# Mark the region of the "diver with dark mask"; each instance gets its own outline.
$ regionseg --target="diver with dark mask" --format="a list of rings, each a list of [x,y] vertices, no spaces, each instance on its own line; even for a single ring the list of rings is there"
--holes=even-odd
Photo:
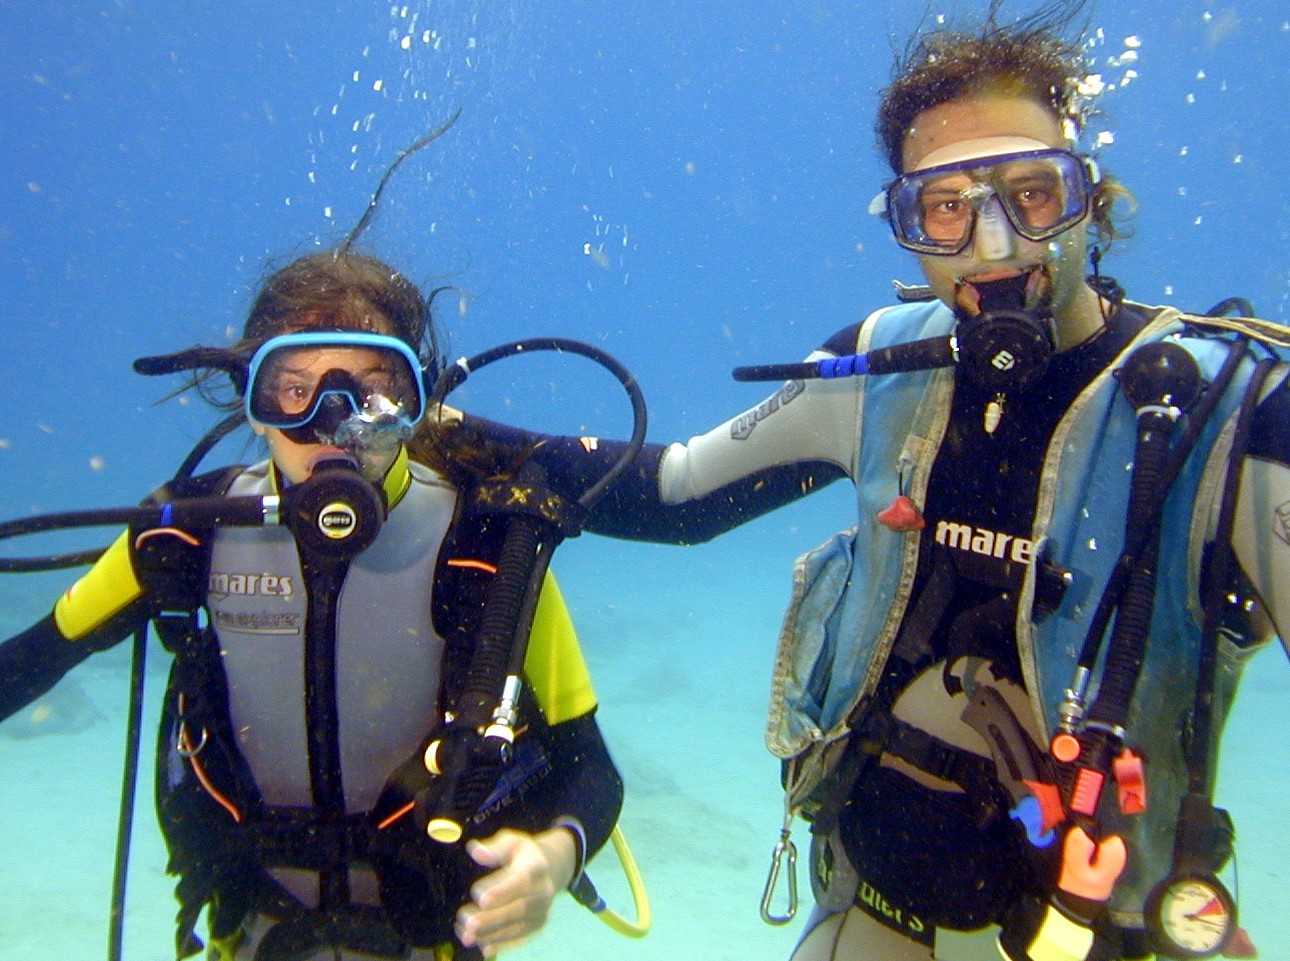
[[[441,961],[494,955],[538,932],[560,890],[584,884],[583,865],[611,837],[623,788],[595,721],[596,697],[565,605],[552,575],[537,580],[520,686],[509,688],[505,776],[464,812],[450,841],[426,836],[435,801],[423,755],[460,712],[477,673],[474,650],[502,560],[506,526],[500,514],[479,513],[471,496],[481,471],[504,477],[498,457],[459,432],[459,421],[429,413],[428,387],[441,370],[429,300],[397,269],[351,248],[358,228],[342,246],[295,259],[262,282],[239,343],[227,348],[200,347],[137,362],[144,373],[227,373],[239,397],[231,404],[268,446],[266,461],[175,480],[152,496],[158,519],[124,532],[42,621],[0,644],[0,719],[24,709],[92,654],[112,647],[153,619],[173,658],[158,748],[158,812],[177,883],[179,958],[204,950],[193,928],[206,911],[210,959],[269,961],[407,958]],[[405,442],[428,421],[437,440],[421,464],[410,461]],[[233,516],[247,504],[284,522],[259,526]],[[407,769],[421,767],[420,791],[400,787]],[[207,524],[183,521],[193,504],[207,505]]]
[[[611,536],[684,544],[701,542],[844,477],[856,485],[856,525],[800,558],[775,664],[767,745],[783,762],[785,821],[774,864],[792,871],[792,818],[811,822],[810,872],[816,905],[794,961],[1070,961],[1206,956],[1251,950],[1234,917],[1214,878],[1230,852],[1230,831],[1209,801],[1217,739],[1193,732],[1218,732],[1247,657],[1290,628],[1290,397],[1287,328],[1251,318],[1198,316],[1132,302],[1096,267],[1116,233],[1112,205],[1127,193],[1079,147],[1090,104],[1082,44],[1064,38],[1084,4],[1058,0],[1010,25],[993,2],[986,22],[964,31],[941,27],[912,40],[882,96],[876,131],[895,177],[872,207],[919,262],[927,284],[840,331],[802,363],[755,369],[787,382],[765,401],[686,443],[647,446],[631,482],[617,487],[592,513],[586,529]],[[546,437],[537,457],[565,484],[615,454],[614,442]],[[771,921],[783,897],[783,879],[762,903]],[[1105,639],[1105,610],[1121,611]]]

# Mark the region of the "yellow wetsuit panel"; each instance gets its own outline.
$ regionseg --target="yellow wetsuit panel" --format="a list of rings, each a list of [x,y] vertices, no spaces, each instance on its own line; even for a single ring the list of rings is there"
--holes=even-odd
[[[59,598],[54,610],[55,623],[63,636],[69,640],[78,640],[103,624],[140,596],[143,590],[134,573],[127,531],[122,533],[90,570],[77,581]]]
[[[525,662],[525,674],[549,722],[555,724],[586,714],[596,706],[597,701],[572,622],[555,577],[548,571],[537,606]]]

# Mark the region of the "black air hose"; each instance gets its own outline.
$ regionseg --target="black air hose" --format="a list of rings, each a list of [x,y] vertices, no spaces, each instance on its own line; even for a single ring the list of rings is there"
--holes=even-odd
[[[1133,353],[1119,373],[1122,389],[1137,412],[1137,439],[1126,526],[1126,542],[1145,541],[1129,573],[1127,585],[1121,598],[1096,700],[1090,709],[1089,720],[1119,730],[1125,725],[1144,658],[1154,602],[1159,532],[1158,513],[1174,427],[1179,416],[1198,399],[1201,383],[1200,369],[1191,354],[1175,343],[1164,341],[1143,346]]]

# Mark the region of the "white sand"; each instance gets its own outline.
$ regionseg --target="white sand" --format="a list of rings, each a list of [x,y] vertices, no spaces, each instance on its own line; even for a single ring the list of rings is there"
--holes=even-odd
[[[597,682],[603,728],[628,784],[623,824],[648,886],[656,923],[648,938],[633,942],[613,933],[569,899],[563,899],[545,933],[510,957],[518,959],[692,959],[734,961],[785,959],[795,941],[799,925],[773,930],[757,918],[761,887],[779,824],[777,764],[761,746],[765,692],[791,551],[767,550],[764,539],[735,535],[729,542],[685,551],[588,541],[556,560]],[[0,797],[4,843],[0,847],[0,961],[93,961],[104,958],[127,676],[122,652],[97,657],[72,676],[109,720],[81,732],[18,740],[0,733]],[[1290,850],[1282,823],[1290,761],[1275,750],[1289,678],[1279,650],[1255,659],[1229,730],[1221,801],[1230,807],[1238,824],[1242,918],[1266,960],[1290,944],[1290,924],[1278,897]],[[128,961],[170,961],[174,903],[151,807],[151,747],[145,747],[127,917]],[[609,853],[593,864],[593,875],[613,905],[631,916],[630,897]],[[160,691],[160,655],[155,655],[144,729],[152,740]],[[798,868],[803,897],[810,902],[804,864]],[[806,831],[799,823],[796,835],[805,861]]]

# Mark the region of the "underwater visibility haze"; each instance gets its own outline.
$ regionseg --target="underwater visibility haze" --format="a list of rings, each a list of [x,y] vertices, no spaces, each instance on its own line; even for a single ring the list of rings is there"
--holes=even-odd
[[[924,7],[906,0],[670,0],[314,1],[308,4],[0,0],[0,503],[0,518],[136,502],[167,477],[217,416],[194,396],[166,398],[177,383],[134,375],[133,358],[236,339],[255,287],[271,267],[344,238],[396,153],[460,108],[459,122],[397,172],[360,247],[397,265],[422,287],[452,286],[436,303],[454,359],[518,337],[558,334],[608,350],[637,376],[649,403],[651,441],[682,440],[759,401],[766,390],[730,379],[736,365],[799,359],[834,332],[891,299],[891,280],[918,281],[917,266],[866,208],[889,177],[871,133],[878,92]],[[777,763],[761,745],[771,667],[794,557],[853,521],[851,488],[839,485],[706,545],[682,550],[584,536],[563,545],[554,559],[601,700],[599,719],[627,786],[623,825],[652,896],[655,929],[641,942],[616,936],[566,897],[545,931],[513,958],[787,959],[801,925],[764,926],[757,905],[782,814]],[[1137,198],[1132,234],[1102,264],[1137,301],[1200,311],[1231,295],[1249,298],[1264,319],[1290,324],[1290,129],[1283,109],[1290,76],[1290,13],[1274,0],[1103,0],[1091,14],[1088,54],[1103,90],[1087,145]],[[129,664],[125,645],[78,668],[45,702],[0,726],[0,961],[92,961],[105,955]],[[1225,746],[1219,800],[1236,818],[1242,922],[1267,958],[1290,957],[1290,922],[1284,910],[1290,758],[1279,752],[1290,674],[1278,648],[1261,653],[1248,668]],[[542,356],[496,366],[454,397],[466,409],[528,428],[622,437],[631,423],[616,383],[579,358]],[[126,918],[126,959],[168,961],[175,906],[151,802],[151,755],[145,745]],[[75,574],[0,575],[0,638],[42,618]],[[614,906],[630,914],[630,898],[609,850],[592,863],[592,874]],[[144,732],[154,732],[166,665],[158,647],[151,650]],[[211,455],[210,466],[262,456],[241,434]],[[981,2],[934,3],[929,19],[979,11]]]

